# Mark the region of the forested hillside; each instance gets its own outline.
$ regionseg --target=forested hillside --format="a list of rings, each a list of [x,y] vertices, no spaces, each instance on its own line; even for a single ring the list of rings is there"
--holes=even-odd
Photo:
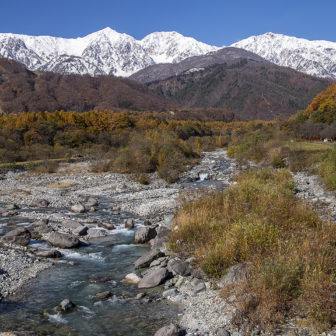
[[[175,105],[161,97],[141,84],[127,79],[116,77],[112,75],[107,76],[91,77],[87,75],[63,75],[49,72],[37,73],[27,70],[25,66],[17,62],[6,59],[0,59],[0,111],[7,113],[12,113],[34,111],[74,110],[80,112],[96,109],[100,110],[116,108],[162,110]]]

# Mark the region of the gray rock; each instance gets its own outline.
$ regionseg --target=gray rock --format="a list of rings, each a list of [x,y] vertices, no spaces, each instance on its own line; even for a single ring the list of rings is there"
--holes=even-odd
[[[34,254],[38,257],[49,258],[61,258],[63,256],[62,253],[57,250],[47,250],[43,251],[39,251]]]
[[[23,246],[27,246],[29,243],[31,238],[31,234],[30,231],[23,227],[19,227],[9,232],[2,237],[2,242],[6,243],[10,243]]]
[[[151,265],[150,263],[149,267],[153,267],[162,265],[163,267],[166,266],[167,266],[167,262],[165,257],[161,257],[151,262]]]
[[[146,226],[150,226],[151,225],[151,221],[147,220],[144,220],[144,225]]]
[[[194,269],[191,270],[191,275],[196,278],[201,279],[206,279],[206,275],[204,271],[202,269],[198,268]]]
[[[83,224],[80,223],[74,220],[69,220],[71,219],[67,220],[66,220],[61,223],[61,225],[65,228],[70,230],[74,230],[78,228],[79,227],[83,227]]]
[[[141,279],[137,274],[133,273],[130,273],[126,275],[124,279],[126,283],[131,284],[137,284],[139,283]]]
[[[48,225],[48,220],[46,219],[44,220],[40,220],[32,224],[33,225],[29,228],[33,239],[41,239],[43,235],[49,233],[53,232],[53,228]]]
[[[76,221],[70,220],[66,220],[61,223],[62,227],[66,228],[70,230],[74,230],[78,228],[78,227],[82,227],[84,226],[80,223]]]
[[[63,312],[68,312],[75,308],[76,306],[73,302],[68,299],[64,299],[58,306],[58,311]]]
[[[86,235],[88,231],[88,227],[84,226],[79,226],[71,232],[73,233],[73,234],[77,236],[82,236]]]
[[[80,204],[76,204],[78,205],[74,205],[71,207],[71,211],[75,213],[84,213],[86,210],[84,206]]]
[[[134,227],[134,220],[130,218],[129,217],[126,221],[125,219],[125,228],[129,229],[133,229]]]
[[[164,256],[164,253],[159,250],[155,249],[153,249],[136,260],[134,264],[136,268],[141,268],[146,267],[150,265],[152,261],[160,257]]]
[[[13,210],[19,209],[19,206],[17,204],[13,203],[12,204],[8,204],[6,207],[6,209],[11,211],[12,210]]]
[[[217,283],[218,287],[222,288],[227,286],[231,286],[236,283],[240,281],[246,281],[247,278],[246,278],[249,266],[249,263],[245,262],[243,262],[235,265],[229,268],[227,272]]]
[[[174,215],[168,215],[164,217],[165,227],[166,225],[169,229],[174,219]]]
[[[184,281],[184,277],[180,276],[179,275],[178,279],[175,284],[175,287],[180,288],[182,285]]]
[[[138,300],[139,300],[145,297],[146,294],[144,293],[140,293],[136,295],[135,299]]]
[[[184,276],[189,275],[191,274],[191,270],[188,263],[178,259],[173,259],[168,262],[168,270],[174,274],[172,275],[180,275]]]
[[[49,223],[49,219],[45,218],[47,219],[40,219],[33,223],[33,225],[39,226],[40,225],[47,225]]]
[[[174,286],[176,282],[175,279],[171,279],[167,281],[166,281],[165,285],[165,289],[166,289],[170,288]]]
[[[107,231],[105,229],[101,228],[89,228],[87,232],[87,235],[92,238],[97,238],[107,236]]]
[[[159,249],[162,251],[166,251],[166,243],[168,242],[171,231],[170,229],[164,226],[159,226],[161,227],[157,228],[157,236],[153,239],[152,243],[152,247],[155,249]]]
[[[216,332],[216,336],[229,336],[231,335],[229,331],[224,328],[219,328]]]
[[[190,264],[193,264],[196,260],[196,258],[195,257],[191,257],[185,260],[185,261]]]
[[[48,241],[51,245],[56,246],[62,248],[72,248],[76,247],[80,245],[80,243],[79,239],[73,236],[56,232],[52,232],[49,236]]]
[[[196,294],[197,294],[205,290],[206,290],[206,284],[205,286],[204,282],[199,282],[194,288],[194,289],[193,293]]]
[[[180,292],[175,288],[171,289],[169,289],[164,291],[162,294],[162,296],[167,298],[168,297],[172,297],[180,294]]]
[[[97,293],[95,296],[95,298],[100,300],[103,301],[107,300],[108,298],[112,297],[112,293],[109,291],[105,291],[103,292]]]
[[[45,208],[49,206],[50,202],[48,200],[44,199],[39,199],[41,200],[37,200],[30,204],[32,205],[29,206],[33,207],[40,208]]]
[[[138,289],[145,288],[150,288],[155,287],[161,284],[169,277],[169,273],[167,269],[165,268],[160,268],[149,271],[143,278],[142,278],[138,284]]]
[[[154,229],[156,228],[148,227],[148,226],[146,227],[142,227],[138,228],[135,234],[135,242],[138,244],[142,244],[147,242],[152,239],[156,237],[157,233],[158,232]]]
[[[109,223],[98,223],[98,226],[109,230],[114,230],[115,228],[115,226],[113,224]]]
[[[161,328],[156,332],[154,336],[178,336],[180,332],[180,331],[177,325],[173,324],[171,324],[166,326],[162,328]]]
[[[2,212],[2,217],[12,217],[18,215],[18,212],[14,211],[4,211],[6,212]]]
[[[89,208],[92,207],[98,206],[99,203],[97,199],[93,198],[90,198],[86,201],[85,206]]]

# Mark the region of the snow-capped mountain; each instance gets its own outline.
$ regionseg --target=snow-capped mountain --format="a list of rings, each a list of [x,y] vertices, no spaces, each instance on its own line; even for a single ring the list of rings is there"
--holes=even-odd
[[[204,43],[198,41],[193,38],[184,36],[178,33],[173,31],[174,32],[155,32],[148,35],[142,40],[140,42],[145,51],[149,54],[156,64],[161,63],[177,63],[189,57],[195,56],[204,55],[208,53],[220,49],[217,47],[211,46]]]
[[[30,70],[45,71],[50,71],[62,73],[87,74],[94,75],[113,74],[119,76],[128,76],[137,71],[153,64],[178,62],[188,57],[206,54],[219,48],[199,42],[192,38],[184,36],[175,32],[167,32],[153,33],[139,41],[126,34],[121,34],[108,27],[99,31],[86,36],[74,39],[70,39],[47,36],[31,36],[7,33],[0,35],[0,57],[6,57],[25,64]]]
[[[281,66],[286,66],[305,73],[316,76],[336,79],[336,43],[327,41],[310,41],[305,39],[287,36],[282,34],[266,33],[266,34],[250,37],[233,44],[232,47],[241,48],[257,54],[269,61]]]

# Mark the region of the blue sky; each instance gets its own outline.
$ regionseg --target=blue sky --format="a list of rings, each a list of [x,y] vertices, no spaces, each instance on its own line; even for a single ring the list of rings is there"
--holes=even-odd
[[[173,0],[167,1],[151,0],[16,0],[10,0],[1,2],[0,32],[9,32],[36,35],[50,35],[66,37],[74,37],[83,36],[108,26],[120,32],[129,34],[139,39],[154,31],[168,31],[175,30],[186,36],[191,36],[201,41],[219,46],[227,45],[252,35],[262,34],[269,31],[310,39],[322,39],[336,42],[336,27],[335,23],[336,9],[336,0],[330,0],[221,0]]]

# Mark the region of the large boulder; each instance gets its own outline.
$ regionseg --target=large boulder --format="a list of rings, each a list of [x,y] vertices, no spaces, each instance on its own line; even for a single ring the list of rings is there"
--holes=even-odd
[[[165,226],[161,226],[155,230],[157,230],[157,235],[153,241],[152,246],[155,249],[159,249],[162,251],[166,251],[166,245],[169,239],[169,236],[171,232],[171,230]]]
[[[88,227],[86,226],[81,226],[83,225],[79,226],[71,232],[76,236],[82,236],[86,235],[88,231]]]
[[[58,232],[52,232],[49,236],[48,241],[51,245],[62,248],[72,248],[76,247],[80,245],[80,243],[79,239],[73,236],[67,234],[63,234]]]
[[[129,219],[125,220],[125,228],[129,229],[133,229],[134,227],[134,220],[131,218],[127,218]]]
[[[84,213],[86,210],[84,206],[80,204],[76,204],[78,205],[74,205],[71,207],[71,211],[75,213]]]
[[[155,287],[163,283],[170,275],[170,274],[166,268],[157,268],[159,269],[155,269],[151,270],[139,281],[138,286],[139,289],[144,288],[150,288]]]
[[[62,221],[61,225],[65,228],[70,230],[74,230],[78,228],[78,227],[82,227],[84,226],[80,223],[76,221],[70,220],[64,220],[66,221]]]
[[[180,331],[177,325],[173,324],[172,324],[165,326],[161,328],[156,332],[154,336],[179,336],[180,332]]]
[[[152,250],[142,256],[138,259],[136,260],[134,264],[136,268],[139,268],[148,267],[151,263],[154,260],[165,255],[164,253],[157,249],[152,249]]]
[[[53,230],[53,228],[48,225],[48,220],[46,219],[42,219],[33,223],[31,227],[29,228],[33,239],[41,239],[44,234],[51,233]]]
[[[29,230],[23,227],[19,227],[9,232],[2,237],[2,242],[6,243],[10,243],[23,246],[27,246],[29,243],[31,238],[31,234]]]
[[[135,234],[135,242],[138,244],[142,244],[147,242],[152,239],[156,237],[157,233],[155,228],[146,226],[148,227],[142,227],[138,228]]]
[[[228,287],[229,287],[240,282],[245,282],[247,279],[247,274],[249,270],[249,265],[251,265],[247,262],[243,262],[233,266],[228,269],[225,275],[221,277],[217,284],[219,288]]]

